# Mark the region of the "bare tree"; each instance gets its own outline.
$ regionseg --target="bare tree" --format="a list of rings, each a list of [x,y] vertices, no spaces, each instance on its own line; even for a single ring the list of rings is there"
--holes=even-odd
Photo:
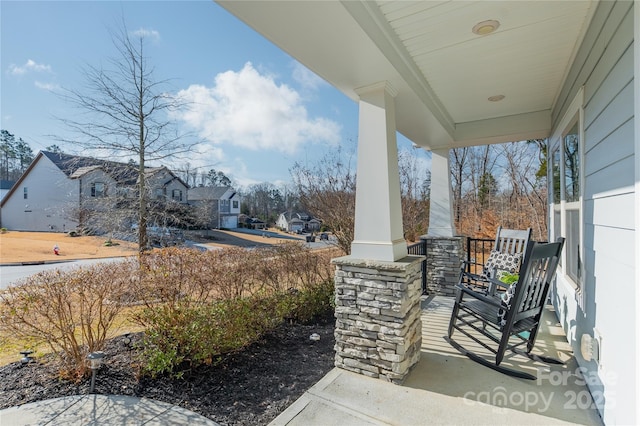
[[[455,215],[455,221],[460,222],[462,211],[463,185],[465,178],[465,173],[467,166],[467,155],[469,148],[464,147],[450,150],[450,171],[452,179]]]
[[[285,210],[284,198],[280,190],[274,184],[267,182],[251,185],[242,193],[243,203],[243,211],[250,216],[259,218],[269,223],[274,223],[280,213]]]
[[[186,106],[183,102],[172,96],[165,90],[168,80],[154,80],[154,67],[148,64],[145,49],[145,35],[130,35],[123,21],[121,28],[112,34],[112,40],[118,54],[107,62],[111,68],[88,66],[84,69],[86,85],[80,89],[65,89],[63,97],[83,112],[70,118],[61,119],[79,138],[59,138],[65,142],[75,144],[96,154],[112,157],[135,157],[138,163],[137,191],[138,211],[138,240],[140,253],[148,249],[147,225],[149,217],[150,196],[145,176],[145,164],[190,151],[194,144],[188,142],[188,135],[178,133],[170,118],[170,113]]]
[[[290,171],[295,186],[299,195],[300,203],[310,214],[321,219],[324,225],[332,231],[337,240],[337,244],[345,253],[349,254],[354,236],[355,194],[356,176],[351,167],[350,160],[344,161],[341,149],[323,156],[315,166],[309,167],[296,163]]]
[[[535,143],[507,143],[500,146],[504,160],[504,174],[508,179],[504,193],[504,197],[508,200],[506,211],[509,212],[509,220],[513,222],[513,227],[533,227],[534,237],[539,240],[546,238],[547,224],[546,204],[547,200],[546,179],[541,183],[537,177],[537,172],[540,168],[543,157],[540,151],[545,148],[544,141],[535,141]],[[513,206],[518,206],[514,210]]]
[[[409,241],[414,241],[421,235],[425,233],[428,227],[429,205],[430,171],[420,169],[417,158],[411,151],[399,151],[399,170],[401,189],[401,198],[404,236]]]

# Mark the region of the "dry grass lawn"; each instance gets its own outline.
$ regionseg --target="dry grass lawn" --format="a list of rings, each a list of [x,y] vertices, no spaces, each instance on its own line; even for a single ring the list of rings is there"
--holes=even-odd
[[[0,264],[27,262],[54,261],[61,261],[126,256],[136,255],[137,251],[137,244],[125,241],[112,241],[119,244],[109,247],[104,245],[107,238],[103,237],[86,236],[72,237],[65,233],[27,232],[9,231],[0,235]],[[55,255],[53,251],[54,244],[60,248],[59,255]]]

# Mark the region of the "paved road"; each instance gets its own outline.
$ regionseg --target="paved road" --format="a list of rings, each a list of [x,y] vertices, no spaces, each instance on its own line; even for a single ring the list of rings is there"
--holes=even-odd
[[[65,262],[51,263],[31,265],[20,265],[0,266],[0,289],[5,288],[19,280],[43,271],[58,269],[63,270],[70,269],[82,266],[86,266],[101,262],[111,262],[121,260],[123,258],[104,258],[100,259],[89,259]]]

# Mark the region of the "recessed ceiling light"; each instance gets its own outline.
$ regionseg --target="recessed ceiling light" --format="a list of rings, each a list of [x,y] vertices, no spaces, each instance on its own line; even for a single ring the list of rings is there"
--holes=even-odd
[[[487,20],[478,23],[473,27],[472,32],[478,35],[486,35],[491,33],[495,31],[501,24],[496,20]]]
[[[492,102],[498,102],[506,98],[505,97],[504,95],[495,95],[488,98],[488,100]]]

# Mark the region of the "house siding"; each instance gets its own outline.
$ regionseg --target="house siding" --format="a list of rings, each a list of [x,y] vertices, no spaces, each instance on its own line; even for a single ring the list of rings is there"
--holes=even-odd
[[[173,200],[181,204],[187,204],[187,194],[188,188],[168,170],[164,170],[159,170],[148,177],[148,187],[151,188],[152,193],[151,195],[153,199],[157,199],[156,189],[159,190],[163,190],[162,200],[172,200],[172,194],[173,190],[178,190],[182,191],[182,200]]]
[[[2,208],[2,226],[10,230],[29,231],[65,231],[77,228],[77,222],[72,219],[73,209],[77,205],[79,196],[78,181],[69,180],[63,172],[45,156],[41,156],[30,172],[20,181],[9,199],[4,200]],[[28,187],[28,200],[23,198],[23,187]]]
[[[233,188],[227,187],[197,187],[189,190],[188,198],[188,202],[196,208],[201,218],[207,217],[207,226],[214,228],[237,228],[241,202],[239,194]],[[237,207],[233,205],[234,201],[237,202]]]
[[[634,189],[636,172],[634,121],[634,18],[633,1],[602,1],[599,5],[579,49],[553,113],[554,133],[580,88],[584,87],[583,115],[584,137],[582,216],[584,279],[584,303],[578,303],[574,289],[564,279],[563,274],[558,274],[554,304],[580,366],[585,369],[591,391],[605,424],[637,424],[635,406],[639,400],[636,368],[638,330],[626,326],[628,320],[634,318],[636,293],[639,283],[635,282],[637,264],[635,218],[636,193]],[[581,338],[584,333],[591,335],[598,334],[602,337],[599,362],[583,360],[580,349]]]

